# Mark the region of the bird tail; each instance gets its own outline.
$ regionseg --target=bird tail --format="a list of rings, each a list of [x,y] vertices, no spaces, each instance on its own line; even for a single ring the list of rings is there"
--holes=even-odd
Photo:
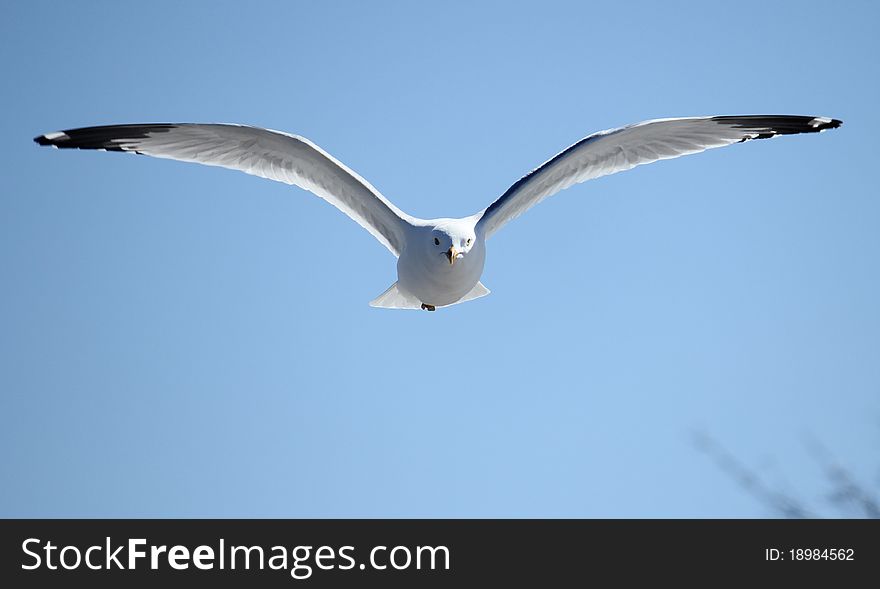
[[[383,293],[369,303],[371,307],[402,309],[421,309],[421,302],[411,295],[403,291],[399,287],[396,281]]]
[[[396,281],[382,294],[369,303],[371,307],[402,309],[422,309],[421,302],[412,295],[400,289]],[[450,306],[485,296],[491,292],[479,281],[470,292],[456,302],[443,306]]]

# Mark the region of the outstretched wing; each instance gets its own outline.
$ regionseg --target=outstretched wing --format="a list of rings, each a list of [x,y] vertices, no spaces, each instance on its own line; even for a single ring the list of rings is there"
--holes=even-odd
[[[823,117],[783,115],[748,115],[681,118],[651,120],[620,128],[598,132],[577,142],[519,180],[484,211],[478,224],[487,238],[509,221],[517,217],[542,200],[576,183],[627,170],[639,165],[686,155],[753,139],[763,139],[783,135],[818,132],[839,127],[842,121]]]
[[[332,204],[366,229],[398,257],[404,245],[405,233],[409,218],[356,173],[304,137],[255,127],[227,124],[184,124],[144,124],[101,126],[75,129],[42,135],[33,139],[39,144],[62,148],[92,149],[129,152],[232,169],[307,189]]]

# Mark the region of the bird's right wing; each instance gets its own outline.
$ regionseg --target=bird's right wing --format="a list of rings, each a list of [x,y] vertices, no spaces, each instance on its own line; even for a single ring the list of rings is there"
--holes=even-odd
[[[242,125],[181,123],[177,124],[143,124],[88,127],[46,134],[35,138],[37,144],[63,148],[94,149],[109,151],[121,151],[233,169],[261,177],[297,186],[313,193],[332,204],[366,229],[395,255],[399,256],[405,243],[406,230],[411,218],[396,207],[360,176],[307,139],[287,133]]]
[[[581,140],[558,154],[519,180],[483,212],[477,224],[487,238],[505,224],[544,199],[576,183],[627,170],[640,165],[746,141],[800,133],[812,133],[839,127],[842,121],[823,117],[784,115],[745,115],[658,119],[596,133]]]

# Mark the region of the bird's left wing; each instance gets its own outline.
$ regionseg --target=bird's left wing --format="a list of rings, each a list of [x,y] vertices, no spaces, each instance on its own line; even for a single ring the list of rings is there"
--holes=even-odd
[[[519,180],[483,212],[478,224],[487,238],[502,226],[542,200],[576,183],[627,170],[639,165],[699,152],[753,139],[763,139],[783,135],[817,132],[839,127],[842,121],[823,117],[784,115],[746,115],[659,119],[599,132],[584,138],[555,156]]]
[[[287,133],[242,125],[181,123],[177,124],[145,124],[102,126],[75,129],[42,135],[33,139],[39,144],[62,148],[92,149],[127,152],[227,168],[300,187],[313,193],[332,204],[365,228],[394,254],[399,257],[405,241],[406,228],[410,219],[360,176],[307,139]]]

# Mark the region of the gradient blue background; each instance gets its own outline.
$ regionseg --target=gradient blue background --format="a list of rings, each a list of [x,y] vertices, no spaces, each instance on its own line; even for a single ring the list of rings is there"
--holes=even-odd
[[[3,71],[0,196],[0,516],[417,516],[730,517],[774,515],[693,447],[690,431],[707,431],[775,487],[825,511],[828,484],[801,442],[814,435],[868,488],[877,489],[880,375],[880,207],[876,187],[880,53],[877,2],[610,3],[211,3],[21,2],[8,5],[0,25],[0,61]],[[494,292],[485,299],[433,313],[384,311],[366,305],[396,279],[394,259],[368,233],[308,192],[234,172],[133,156],[40,149],[30,139],[37,134],[75,126],[152,121],[242,122],[304,134],[363,175],[400,207],[416,216],[463,216],[483,208],[528,170],[592,131],[657,117],[748,113],[790,113],[834,116],[846,122],[839,131],[751,143],[638,169],[571,188],[530,211],[491,239],[483,282]]]

